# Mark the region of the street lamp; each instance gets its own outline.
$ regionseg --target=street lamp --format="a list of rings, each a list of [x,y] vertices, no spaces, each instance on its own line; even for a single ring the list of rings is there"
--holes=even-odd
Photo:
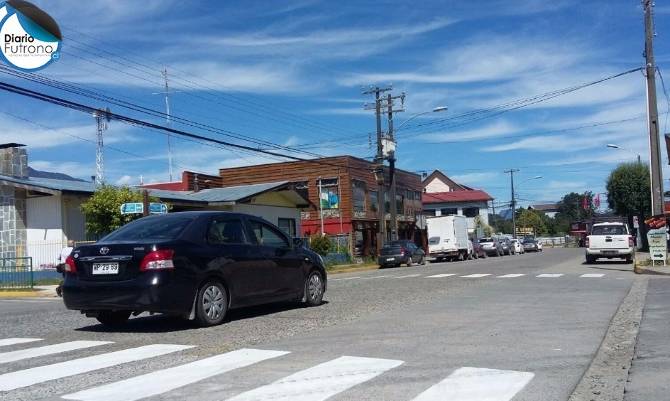
[[[394,130],[399,131],[402,126],[403,126],[410,121],[420,116],[425,115],[430,113],[434,113],[446,111],[448,110],[448,106],[440,106],[436,107],[431,110],[418,113],[413,115],[403,122],[397,127]]]
[[[641,163],[641,161],[640,154],[638,154],[628,149],[615,144],[607,144],[606,147],[609,148],[623,150],[628,152],[632,154],[637,156],[637,162],[640,163]]]

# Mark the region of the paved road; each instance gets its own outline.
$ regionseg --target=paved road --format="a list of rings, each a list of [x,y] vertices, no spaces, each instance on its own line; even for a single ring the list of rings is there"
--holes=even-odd
[[[572,249],[549,249],[543,253],[336,275],[331,276],[325,304],[314,309],[283,305],[233,311],[224,325],[205,329],[161,316],[142,316],[132,319],[124,330],[108,330],[75,312],[66,311],[59,300],[0,300],[0,388],[2,400],[54,399],[105,400],[155,399],[242,400],[448,400],[566,400],[595,354],[612,317],[634,279],[629,265],[612,263],[594,266],[582,265],[582,252]]]

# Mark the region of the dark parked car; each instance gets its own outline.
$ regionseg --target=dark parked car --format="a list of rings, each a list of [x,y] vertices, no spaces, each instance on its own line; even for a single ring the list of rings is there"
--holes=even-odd
[[[541,248],[538,244],[536,240],[532,239],[525,239],[523,243],[523,247],[525,252],[537,252],[541,250]]]
[[[399,240],[386,244],[382,249],[378,261],[379,267],[397,267],[403,264],[410,266],[415,263],[425,265],[425,254],[424,250],[415,245],[411,240]]]
[[[76,247],[67,261],[65,280],[63,286],[63,298],[67,308],[80,311],[90,317],[95,317],[103,324],[115,325],[124,323],[132,313],[155,312],[185,317],[206,326],[222,323],[228,309],[278,301],[290,301],[303,302],[310,306],[319,305],[326,290],[326,274],[322,258],[312,251],[298,246],[277,227],[262,219],[245,214],[205,211],[201,212],[183,212],[143,218],[125,225],[94,244]]]
[[[504,256],[504,251],[502,245],[496,237],[490,237],[486,238],[482,238],[478,240],[484,250],[488,256]]]
[[[501,244],[504,253],[508,255],[512,255],[515,254],[514,246],[513,245],[509,237],[499,237],[498,239]]]
[[[476,259],[481,258],[485,258],[488,256],[487,252],[483,246],[479,239],[474,238],[473,240],[472,238],[473,253],[473,257]]]

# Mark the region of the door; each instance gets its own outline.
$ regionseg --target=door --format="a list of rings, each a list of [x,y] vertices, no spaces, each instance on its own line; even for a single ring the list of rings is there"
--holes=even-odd
[[[248,237],[242,220],[238,218],[232,218],[225,215],[211,219],[207,232],[207,245],[212,256],[207,263],[207,270],[222,272],[227,282],[232,300],[231,304],[235,306],[253,303],[256,298],[263,296],[263,284],[257,279],[268,275],[271,268],[256,252]]]
[[[249,223],[253,238],[259,251],[268,261],[271,266],[269,277],[271,277],[271,281],[267,282],[266,294],[273,299],[277,299],[292,296],[302,289],[303,281],[302,267],[303,263],[300,251],[292,246],[291,242],[288,237],[277,228],[265,222],[258,220],[250,220]]]

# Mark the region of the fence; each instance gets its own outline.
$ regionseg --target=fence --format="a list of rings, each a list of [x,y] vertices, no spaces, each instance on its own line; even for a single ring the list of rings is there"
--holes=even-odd
[[[33,259],[33,268],[35,271],[48,270],[54,270],[59,263],[64,263],[64,261],[60,261],[59,257],[62,249],[67,246],[67,241],[53,240],[45,240],[41,241],[30,241],[25,246],[25,255]],[[94,241],[75,241],[75,246],[91,242]]]
[[[31,257],[20,257],[18,258],[4,258],[0,259],[0,289],[28,289],[33,287],[34,283],[33,261]]]

